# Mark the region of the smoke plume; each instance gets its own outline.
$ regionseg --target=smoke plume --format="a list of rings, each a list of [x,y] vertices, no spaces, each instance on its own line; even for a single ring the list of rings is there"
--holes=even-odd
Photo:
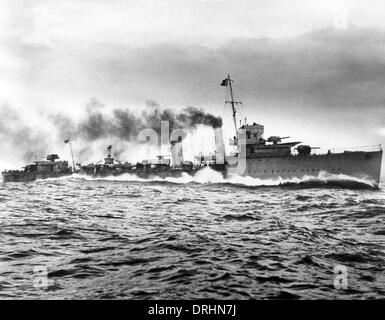
[[[147,108],[139,114],[135,114],[128,109],[116,108],[109,114],[104,111],[105,106],[93,98],[86,108],[85,116],[77,123],[69,118],[62,115],[56,115],[51,118],[63,137],[68,136],[73,136],[89,142],[108,137],[116,137],[126,141],[131,141],[136,140],[138,135],[141,130],[151,128],[160,134],[161,121],[169,121],[170,131],[182,128],[188,131],[194,129],[199,125],[202,125],[214,128],[220,128],[222,125],[222,119],[197,108],[190,106],[185,108],[180,112],[176,112],[170,109],[163,109],[153,101],[148,101],[146,104]]]
[[[74,135],[86,140],[93,141],[104,137],[113,136],[128,141],[136,140],[140,131],[144,129],[151,128],[160,134],[161,121],[169,121],[170,131],[181,128],[187,130],[195,129],[197,125],[203,125],[215,128],[222,127],[222,119],[199,109],[191,106],[184,108],[181,112],[177,113],[170,109],[162,109],[159,105],[152,101],[146,102],[147,108],[142,113],[137,115],[127,109],[117,108],[113,110],[111,115],[105,114],[103,111],[104,106],[94,98],[88,105],[86,109],[86,116],[76,125],[69,125],[69,119],[58,119],[64,122],[65,128],[72,128]],[[63,123],[59,122],[59,127],[63,127]]]
[[[46,152],[49,148],[50,141],[49,137],[40,130],[36,128],[31,127],[24,124],[25,120],[8,105],[0,105],[0,144],[2,151],[2,157],[6,158],[11,156],[16,159],[30,160],[37,156],[47,153]],[[10,152],[11,149],[15,152]]]
[[[106,145],[113,144],[114,156],[127,152],[127,143],[136,144],[138,140],[138,135],[141,130],[151,128],[160,135],[161,121],[169,121],[170,131],[181,128],[189,132],[201,125],[219,129],[222,125],[222,119],[192,106],[187,107],[178,112],[167,108],[163,109],[155,101],[147,101],[145,110],[141,112],[134,112],[127,108],[116,108],[111,110],[94,98],[87,104],[82,117],[76,119],[64,114],[51,114],[44,119],[45,132],[42,127],[31,126],[28,121],[24,120],[11,108],[2,107],[0,114],[0,136],[3,148],[5,147],[9,150],[13,150],[12,154],[24,162],[33,160],[34,153],[41,157],[49,153],[59,153],[63,148],[63,140],[69,138],[76,139],[76,156],[80,161],[87,160],[97,152],[99,156],[104,152],[100,148],[104,149]],[[6,147],[3,141],[7,142]]]

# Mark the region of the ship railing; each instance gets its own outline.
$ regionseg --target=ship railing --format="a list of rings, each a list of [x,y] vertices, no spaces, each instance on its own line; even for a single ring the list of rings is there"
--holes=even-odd
[[[10,174],[14,174],[23,173],[25,172],[22,170],[8,169],[6,169],[1,172],[3,173]]]
[[[383,150],[381,144],[378,145],[370,145],[362,146],[344,147],[326,148],[314,149],[312,150],[312,154],[325,154],[334,153],[355,152],[375,152]]]

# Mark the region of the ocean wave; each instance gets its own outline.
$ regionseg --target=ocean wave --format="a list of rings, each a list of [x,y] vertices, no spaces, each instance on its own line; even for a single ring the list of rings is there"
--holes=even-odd
[[[131,175],[101,178],[78,175],[26,184],[21,183],[11,193],[6,184],[1,195],[6,198],[0,205],[2,219],[0,261],[0,276],[3,280],[0,286],[0,298],[42,298],[64,298],[155,299],[190,298],[225,299],[312,298],[321,299],[382,298],[385,288],[383,281],[385,218],[385,189],[374,191],[345,189],[346,185],[361,183],[360,179],[325,174],[314,177],[291,180],[278,179],[266,181],[248,177],[232,176],[224,179],[220,173],[207,168],[194,176],[184,175],[180,178],[165,178],[141,179]],[[334,266],[347,266],[349,277],[354,276],[347,290],[336,290],[333,285]],[[46,267],[48,287],[44,292],[34,287],[35,267]],[[328,187],[342,183],[343,188]]]
[[[197,172],[194,176],[182,172],[182,176],[177,178],[173,177],[168,177],[164,178],[153,176],[145,179],[132,174],[127,173],[116,176],[94,177],[80,174],[76,174],[71,177],[73,179],[83,179],[89,181],[116,181],[139,182],[164,182],[176,184],[198,183],[199,184],[229,184],[238,186],[255,187],[278,186],[290,186],[319,187],[326,186],[335,187],[358,188],[377,188],[378,186],[374,180],[366,177],[359,178],[342,174],[332,174],[322,170],[317,176],[306,175],[301,178],[284,178],[280,177],[269,179],[263,179],[247,176],[231,175],[225,178],[221,173],[207,167]],[[68,179],[68,177],[63,178]]]

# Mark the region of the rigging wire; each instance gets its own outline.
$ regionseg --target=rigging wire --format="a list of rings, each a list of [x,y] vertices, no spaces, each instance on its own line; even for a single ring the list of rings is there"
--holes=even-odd
[[[336,129],[336,128],[318,119],[313,121],[311,117],[307,117],[302,113],[295,110],[291,110],[290,112],[307,121],[318,125],[321,123],[322,126],[326,127],[335,131],[342,132],[351,137],[352,133],[347,131],[340,128]],[[241,103],[243,104],[238,104],[237,109],[240,121],[245,121],[245,116],[247,116],[247,110],[245,106],[245,102]],[[216,103],[213,98],[213,93],[218,91],[214,89],[210,89],[201,94],[201,95],[205,100],[209,100],[214,106]],[[334,93],[330,93],[329,96],[342,97],[348,97],[354,99],[363,101],[366,97],[360,97],[351,95],[347,95]],[[260,100],[261,97],[245,89],[233,84],[233,87],[243,92]],[[268,100],[263,100],[263,104],[272,106],[276,107],[276,104]],[[222,118],[226,117],[225,116],[226,110],[226,104],[224,102],[222,112]],[[314,90],[306,90],[306,92],[313,93],[321,93],[320,91]],[[226,89],[225,94],[225,100],[228,100],[228,92]],[[235,101],[240,101],[238,95],[234,95]],[[280,91],[293,91],[290,89],[280,89]]]
[[[310,119],[312,118],[307,117],[298,111],[292,110],[290,112],[309,122],[311,122],[318,125],[322,122],[322,126],[326,127],[334,131],[346,133],[345,134],[351,137],[352,133],[345,130],[340,127],[337,129],[334,127],[325,123],[325,122],[318,120],[320,119],[314,120]],[[244,89],[237,86],[235,86],[237,89],[255,97],[258,99],[261,99],[255,94],[251,93]],[[273,103],[269,101],[264,100],[263,103],[263,104],[272,106],[276,107],[276,104]]]
[[[361,101],[365,102],[367,98],[363,96],[359,96],[350,94],[336,93],[335,92],[333,93],[328,92],[327,95],[341,98],[351,98],[356,100],[357,101]],[[310,90],[303,90],[304,92],[309,93],[326,93],[322,90],[323,91],[317,90],[312,89]],[[238,86],[233,84],[233,86],[242,91],[249,94],[250,95],[256,96],[256,95]],[[278,91],[293,92],[293,89],[287,88],[280,88],[276,90]]]

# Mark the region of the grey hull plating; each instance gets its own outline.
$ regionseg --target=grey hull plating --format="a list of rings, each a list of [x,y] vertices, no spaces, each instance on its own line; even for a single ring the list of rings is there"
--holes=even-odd
[[[27,182],[34,181],[38,179],[57,178],[70,175],[73,173],[69,172],[67,173],[4,173],[2,174],[2,178],[3,182]]]
[[[286,157],[276,157],[246,158],[246,167],[242,166],[228,167],[228,174],[238,174],[262,179],[283,178],[302,178],[305,176],[317,176],[322,171],[334,174],[341,174],[353,177],[373,180],[378,185],[380,179],[382,155],[382,150],[371,152],[360,152],[362,151],[319,155],[309,155],[305,156],[293,155]]]
[[[235,174],[237,175],[248,176],[265,180],[281,178],[285,179],[302,178],[305,176],[318,176],[320,172],[326,172],[332,174],[341,174],[353,177],[371,180],[377,187],[380,179],[382,154],[382,150],[373,152],[349,152],[320,155],[311,155],[305,156],[293,155],[286,157],[277,157],[247,158],[246,163],[246,167],[241,165],[229,166],[231,165],[214,165],[209,167],[222,173],[224,177]],[[80,172],[95,177],[118,176],[124,174],[131,174],[144,179],[148,179],[153,177],[164,178],[172,177],[175,178],[181,177],[184,173],[192,176],[207,166],[202,166],[187,170],[177,169],[172,167],[162,170],[153,169],[145,170],[128,170],[124,172],[111,171],[107,170],[92,174],[84,172]]]

